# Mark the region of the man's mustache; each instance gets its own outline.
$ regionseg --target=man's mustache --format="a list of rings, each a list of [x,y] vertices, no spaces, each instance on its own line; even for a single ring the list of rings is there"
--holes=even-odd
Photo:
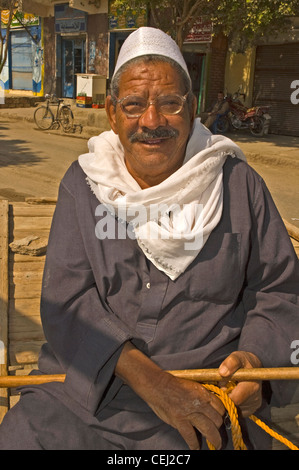
[[[129,137],[130,142],[132,143],[150,140],[152,139],[167,138],[172,138],[177,137],[179,133],[178,130],[171,128],[167,127],[160,127],[154,130],[148,129],[141,132],[136,132]]]

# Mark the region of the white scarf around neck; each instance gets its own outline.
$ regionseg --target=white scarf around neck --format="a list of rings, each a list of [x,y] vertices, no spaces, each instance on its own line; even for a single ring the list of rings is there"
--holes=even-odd
[[[87,177],[87,181],[98,200],[120,219],[125,219],[134,231],[137,242],[147,258],[160,270],[174,280],[187,269],[203,247],[212,231],[220,221],[223,205],[223,173],[222,169],[228,155],[245,160],[243,152],[232,140],[220,135],[214,135],[196,118],[187,147],[183,166],[161,183],[150,188],[142,189],[128,171],[124,159],[124,151],[118,136],[112,131],[107,131],[88,140],[89,153],[79,156],[79,163]]]

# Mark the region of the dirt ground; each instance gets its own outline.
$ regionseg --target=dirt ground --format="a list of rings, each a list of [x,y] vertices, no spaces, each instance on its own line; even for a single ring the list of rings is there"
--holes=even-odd
[[[265,137],[258,140],[248,135],[232,134],[228,136],[237,143],[243,150],[247,158],[249,163],[264,179],[281,214],[284,219],[296,226],[299,227],[299,137],[271,135]]]

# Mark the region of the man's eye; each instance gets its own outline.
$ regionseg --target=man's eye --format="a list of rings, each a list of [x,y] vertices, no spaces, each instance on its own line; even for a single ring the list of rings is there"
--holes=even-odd
[[[182,104],[179,98],[174,96],[175,97],[170,96],[168,97],[162,97],[164,98],[159,101],[159,108],[162,113],[169,114],[174,114],[178,113],[181,109],[182,108]]]
[[[143,106],[143,102],[139,100],[130,100],[126,102],[125,105],[126,106]]]
[[[181,104],[181,102],[177,99],[179,98],[168,96],[170,97],[166,97],[162,99],[164,100],[160,100],[160,106],[180,106]]]
[[[123,104],[127,112],[133,113],[136,112],[136,113],[145,108],[146,104],[143,100],[132,98],[133,99],[126,100]]]

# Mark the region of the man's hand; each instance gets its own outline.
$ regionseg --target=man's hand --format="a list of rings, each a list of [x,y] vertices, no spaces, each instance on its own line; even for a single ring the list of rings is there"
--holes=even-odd
[[[237,385],[229,395],[229,396],[240,410],[243,417],[247,417],[254,413],[262,404],[262,391],[261,382],[247,382],[239,382]],[[240,368],[258,368],[262,367],[261,361],[252,353],[241,351],[235,351],[226,358],[219,367],[219,372],[224,378],[228,378]],[[221,385],[224,390],[227,382],[225,379]]]
[[[222,424],[225,411],[223,404],[217,397],[198,383],[188,380],[175,377],[163,370],[130,343],[126,343],[119,358],[115,371],[116,375],[126,383],[144,400],[160,419],[177,429],[191,450],[199,450],[199,442],[196,430],[200,433],[219,450],[221,446],[221,439],[219,429]]]
[[[185,441],[192,450],[199,450],[199,443],[196,431],[198,431],[218,449],[221,447],[221,437],[218,429],[219,429],[223,422],[223,416],[225,412],[224,406],[218,398],[198,383],[191,381],[177,378],[164,372],[160,382],[157,386],[154,395],[147,400],[149,405],[157,415],[165,422],[178,430]]]

